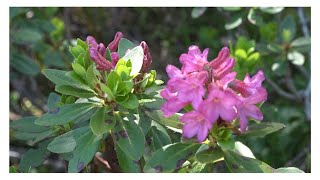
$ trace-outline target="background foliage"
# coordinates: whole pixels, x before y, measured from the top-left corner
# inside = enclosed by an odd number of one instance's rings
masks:
[[[126,38],[138,42],[145,40],[149,45],[153,59],[152,68],[157,70],[159,79],[168,80],[164,69],[168,63],[179,67],[178,59],[181,53],[186,52],[188,47],[193,44],[198,45],[203,49],[209,46],[209,59],[214,58],[223,46],[229,46],[233,55],[236,59],[237,78],[242,79],[246,72],[253,74],[259,69],[263,69],[267,78],[264,84],[268,91],[268,99],[262,107],[265,122],[281,122],[287,127],[264,138],[251,138],[244,142],[253,152],[257,157],[273,167],[295,166],[310,173],[311,150],[310,105],[310,67],[311,63],[310,54],[310,8],[245,8],[229,7],[227,8],[10,8],[10,120],[13,121],[29,115],[39,116],[50,110],[50,104],[47,100],[50,92],[54,92],[54,85],[40,73],[43,68],[54,68],[64,70],[69,70],[73,59],[68,50],[69,46],[75,43],[76,37],[85,40],[87,35],[93,35],[100,42],[110,42],[117,31],[122,31]],[[19,163],[26,161],[22,156],[31,145],[22,142],[14,136],[14,129],[10,130],[10,164],[12,172],[19,168]],[[42,166],[25,171],[38,172],[66,172],[66,166],[59,156],[51,154]],[[227,167],[218,162],[212,172],[228,172]],[[35,150],[27,155],[43,153]]]

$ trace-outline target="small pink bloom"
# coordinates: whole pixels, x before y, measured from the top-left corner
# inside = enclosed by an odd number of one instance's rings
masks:
[[[220,79],[224,77],[226,75],[230,73],[230,72],[233,68],[235,64],[235,62],[234,58],[229,58],[229,59],[220,64],[220,66],[216,69],[213,71],[213,75],[216,79]]]
[[[238,80],[234,80],[231,85],[233,89],[239,92],[242,96],[247,97],[253,94],[257,91],[258,88],[262,88],[262,82],[265,78],[263,71],[259,70],[258,73],[251,78],[250,77],[248,74],[245,77],[243,81]]]
[[[191,138],[196,135],[197,135],[197,138],[198,142],[203,142],[206,138],[208,135],[209,130],[213,127],[212,126],[211,122],[206,119],[200,112],[196,111],[190,111],[192,112],[185,113],[180,119],[184,124],[183,131],[182,135],[187,138]]]
[[[113,68],[115,68],[116,65],[119,60],[119,56],[117,52],[112,52],[111,55],[111,60]]]
[[[182,79],[182,78],[186,77],[186,74],[183,74],[181,70],[176,67],[172,65],[167,65],[166,70],[167,73],[169,77],[169,78],[173,79],[171,78],[178,78]]]
[[[114,39],[108,46],[109,50],[112,52],[113,52],[117,51],[119,42],[120,42],[120,40],[123,36],[122,32],[117,32],[115,35]]]
[[[263,88],[259,88],[257,92],[254,94],[246,98],[238,97],[240,98],[240,102],[237,106],[238,111],[238,115],[240,123],[240,128],[241,132],[245,132],[247,128],[248,122],[248,118],[253,118],[260,121],[263,119],[263,115],[259,108],[254,104],[256,104],[265,101],[267,98],[267,93],[265,89]]]
[[[213,68],[213,69],[217,69],[223,62],[227,61],[230,57],[230,53],[228,48],[227,47],[223,47],[225,48],[222,48],[218,54],[218,57],[217,57],[209,63],[209,66]]]
[[[208,98],[201,103],[199,107],[199,109],[203,109],[202,111],[204,115],[210,122],[214,123],[219,117],[220,116],[222,120],[230,122],[236,118],[236,111],[235,106],[237,105],[238,101],[235,95],[228,91],[223,91],[219,89],[215,88],[211,88],[210,90],[209,88],[209,93]]]
[[[188,73],[202,70],[204,66],[204,65],[208,63],[207,58],[209,49],[208,48],[203,51],[203,53],[202,54],[198,46],[193,46],[195,45],[189,47],[189,49],[188,54],[185,53],[181,55],[179,59],[182,65],[183,65],[181,69],[184,72]]]
[[[91,59],[96,63],[98,71],[99,70],[103,70],[110,71],[113,67],[112,68],[112,63],[106,59],[105,54],[106,53],[106,49],[105,47],[102,43],[98,44],[95,39],[91,36],[88,36],[86,40],[89,46],[89,51]]]

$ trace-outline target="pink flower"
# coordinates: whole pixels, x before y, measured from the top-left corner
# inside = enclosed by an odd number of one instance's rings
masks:
[[[259,70],[258,73],[251,78],[250,77],[247,73],[243,81],[238,80],[234,80],[234,82],[232,82],[232,88],[240,93],[241,93],[242,96],[247,97],[253,94],[258,90],[256,89],[262,88],[262,82],[265,78],[263,71]]]
[[[184,123],[183,132],[183,136],[187,138],[191,138],[196,135],[197,135],[197,138],[198,142],[203,142],[206,138],[208,135],[209,130],[213,127],[212,126],[211,122],[206,119],[203,115],[203,114],[197,111],[192,111],[187,113],[186,113],[179,119]]]
[[[247,129],[248,122],[248,118],[253,118],[260,121],[263,119],[263,115],[259,108],[254,104],[256,104],[265,101],[267,98],[267,93],[265,89],[263,88],[259,88],[256,92],[256,93],[246,98],[239,97],[241,98],[241,99],[240,103],[237,105],[239,121],[240,121],[240,128],[241,132],[245,132]]]
[[[174,78],[179,78],[181,79],[186,77],[186,73],[184,73],[179,69],[176,67],[172,65],[167,65],[166,69],[167,75],[168,73],[169,78],[173,79]]]
[[[208,48],[203,51],[203,53],[202,54],[198,46],[192,45],[194,46],[190,46],[189,49],[188,54],[185,53],[181,55],[179,59],[180,59],[181,64],[183,65],[181,69],[183,70],[181,71],[188,73],[197,71],[201,71],[203,69],[204,65],[208,63],[207,58],[209,49]]]
[[[216,122],[220,116],[222,120],[230,122],[235,119],[237,114],[235,106],[237,105],[238,101],[235,95],[232,93],[228,91],[224,91],[214,87],[210,89],[209,88],[209,93],[208,98],[201,103],[199,107],[204,109],[203,111],[203,115],[212,123]]]
[[[106,49],[103,43],[98,44],[95,39],[91,36],[88,36],[86,40],[86,41],[89,46],[89,50],[91,59],[96,63],[97,67],[98,70],[102,70],[102,71],[106,70],[106,71],[110,72],[111,69],[115,68],[117,61],[118,63],[119,57],[119,56],[117,52],[112,52],[116,50],[121,37],[123,36],[121,32],[117,32],[117,33],[115,36],[115,38],[108,46],[111,52],[111,63],[110,61],[106,59]]]

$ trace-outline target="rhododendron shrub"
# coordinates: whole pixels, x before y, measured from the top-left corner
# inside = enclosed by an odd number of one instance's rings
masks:
[[[56,93],[51,93],[48,100],[48,112],[40,117],[27,117],[9,124],[14,131],[17,139],[28,141],[33,147],[24,154],[20,163],[19,172],[29,172],[33,168],[42,164],[46,157],[53,153],[65,160],[68,172],[212,172],[212,168],[217,162],[224,161],[230,172],[302,172],[296,168],[280,168],[276,169],[261,161],[256,159],[249,147],[240,142],[241,139],[255,136],[262,137],[283,128],[283,124],[262,122],[263,114],[260,109],[263,102],[267,100],[267,92],[262,83],[266,77],[261,69],[255,74],[247,74],[243,80],[236,78],[237,73],[234,69],[235,59],[230,56],[229,48],[223,47],[214,60],[208,60],[209,48],[202,51],[197,45],[190,46],[187,53],[182,53],[179,59],[182,68],[167,64],[166,71],[170,79],[165,83],[157,78],[156,70],[149,70],[153,59],[148,45],[145,41],[135,44],[125,38],[124,34],[118,32],[108,44],[98,42],[92,35],[83,40],[78,39],[76,45],[70,47],[70,51],[74,58],[71,71],[67,71],[52,69],[43,69],[43,74],[54,83]]]

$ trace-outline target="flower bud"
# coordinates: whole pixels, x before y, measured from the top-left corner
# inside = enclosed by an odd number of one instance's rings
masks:
[[[141,70],[142,73],[146,73],[148,70],[152,62],[152,58],[150,53],[149,48],[146,42],[144,41],[143,40],[140,44],[140,45],[143,49],[144,54],[143,63]]]
[[[122,32],[117,32],[115,35],[114,39],[108,46],[109,50],[112,52],[113,52],[117,51],[120,40],[123,36]]]

